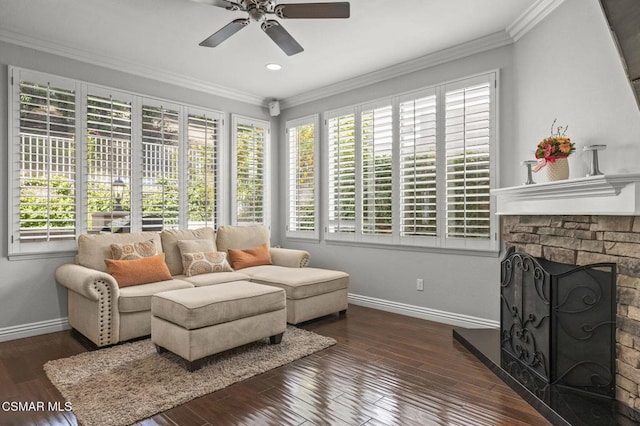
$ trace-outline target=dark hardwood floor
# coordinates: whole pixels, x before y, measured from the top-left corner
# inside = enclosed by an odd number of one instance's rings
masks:
[[[199,398],[140,422],[141,425],[305,425],[320,424],[369,425],[545,425],[550,424],[471,354],[452,338],[452,327],[418,319],[351,305],[347,317],[330,316],[306,323],[300,327],[337,339],[338,345],[219,391]],[[87,350],[71,332],[65,331],[36,337],[0,343],[0,403],[12,401],[65,401],[43,373],[42,366],[48,360],[70,356]],[[15,413],[0,410],[0,425],[76,425],[76,420],[71,412],[41,412]]]

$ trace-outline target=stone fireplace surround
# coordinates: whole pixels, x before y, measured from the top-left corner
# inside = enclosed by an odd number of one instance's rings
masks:
[[[557,262],[578,265],[606,262],[617,263],[616,363],[616,399],[621,403],[636,410],[640,409],[640,174],[620,174],[616,175],[604,175],[496,189],[492,193],[501,222],[501,238],[507,247],[513,246],[534,256]]]
[[[617,264],[617,272],[616,397],[618,401],[635,409],[640,409],[640,214],[631,216],[547,214],[543,215],[501,215],[502,238],[507,247],[513,246],[534,256],[562,263],[581,265],[603,262],[612,262]]]

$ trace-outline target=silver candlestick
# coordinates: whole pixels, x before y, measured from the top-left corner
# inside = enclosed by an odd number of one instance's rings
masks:
[[[591,145],[583,147],[583,151],[592,151],[592,155],[590,172],[587,173],[587,177],[600,175],[604,174],[599,170],[598,151],[606,149],[606,145],[600,144],[595,145]]]
[[[535,160],[526,160],[521,162],[521,164],[526,166],[527,170],[527,181],[523,184],[525,185],[529,185],[537,183],[533,180],[532,175],[532,171],[531,167],[537,164],[539,162]]]

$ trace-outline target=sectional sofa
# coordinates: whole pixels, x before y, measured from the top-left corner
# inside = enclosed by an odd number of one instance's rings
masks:
[[[68,320],[71,327],[79,332],[99,347],[149,335],[151,331],[151,300],[153,295],[165,291],[213,285],[238,281],[249,281],[285,289],[286,299],[287,323],[295,324],[329,314],[346,312],[349,275],[343,272],[309,267],[309,253],[305,251],[270,247],[269,229],[262,226],[237,227],[233,226],[220,226],[216,233],[211,227],[192,230],[165,230],[160,233],[144,232],[121,234],[86,234],[78,237],[78,250],[75,264],[64,264],[57,268],[55,275],[57,282],[68,289]],[[112,247],[116,245],[151,242],[155,245],[155,252],[163,254],[165,263],[171,275],[169,279],[137,285],[123,287],[107,270],[106,260],[113,258]],[[230,271],[205,273],[186,276],[180,246],[191,240],[197,243],[210,241],[217,252],[227,253],[231,250],[254,248],[266,244],[271,263]]]

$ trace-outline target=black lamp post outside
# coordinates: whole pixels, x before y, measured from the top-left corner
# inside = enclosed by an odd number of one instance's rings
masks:
[[[126,185],[119,177],[112,182],[112,191],[115,202],[114,211],[122,211],[122,207],[121,202],[124,196],[124,192]]]

